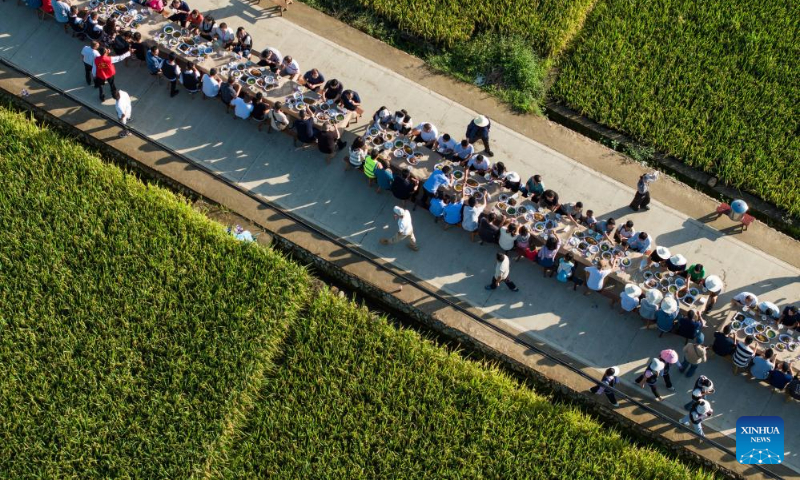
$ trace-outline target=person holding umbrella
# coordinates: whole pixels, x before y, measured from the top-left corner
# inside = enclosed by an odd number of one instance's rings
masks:
[[[590,389],[591,393],[596,394],[604,394],[612,406],[616,407],[620,406],[616,399],[613,389],[619,382],[619,375],[620,371],[618,367],[614,366],[607,369],[604,374],[600,382],[595,386]]]

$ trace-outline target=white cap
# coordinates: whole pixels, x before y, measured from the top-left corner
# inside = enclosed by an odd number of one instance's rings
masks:
[[[511,182],[515,183],[520,182],[520,178],[518,174],[516,172],[510,171],[505,175],[505,179]]]
[[[704,285],[709,291],[713,293],[720,293],[723,287],[723,283],[719,277],[715,275],[708,275],[704,281]]]
[[[398,206],[395,206],[393,209],[394,213],[397,215],[401,216],[404,214],[405,210]]]
[[[658,289],[652,289],[647,291],[646,297],[647,301],[652,304],[655,305],[659,304],[663,298],[663,294]]]
[[[671,263],[676,266],[682,266],[686,265],[687,261],[685,257],[681,254],[677,254],[671,257],[670,258],[670,263]]]
[[[489,120],[486,116],[482,115],[478,115],[473,121],[478,127],[485,127],[489,125]]]
[[[631,283],[626,285],[624,289],[624,293],[628,296],[633,297],[638,297],[641,295],[642,291],[637,285]]]
[[[613,367],[611,367],[614,377],[619,376],[620,372],[620,371],[619,367],[615,366]]]
[[[656,252],[659,258],[663,260],[670,258],[670,252],[668,248],[661,246],[660,246],[656,248]]]
[[[675,313],[678,309],[678,305],[675,299],[671,295],[664,298],[661,304],[661,310],[668,314]]]
[[[697,413],[702,414],[706,414],[710,409],[710,404],[705,400],[700,400],[698,405],[696,408]]]
[[[692,390],[692,396],[695,397],[700,397],[704,394],[703,393],[702,389],[698,388],[696,388]]]
[[[650,363],[648,368],[652,371],[657,372],[661,372],[664,368],[664,363],[660,360],[656,358],[653,358]]]

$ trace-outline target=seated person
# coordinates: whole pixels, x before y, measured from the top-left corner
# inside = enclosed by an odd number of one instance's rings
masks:
[[[770,373],[775,367],[774,351],[772,348],[768,348],[763,354],[756,354],[752,361],[750,372],[753,377],[758,380],[766,380]]]
[[[412,129],[411,134],[415,141],[418,142],[424,143],[427,148],[432,148],[438,137],[438,130],[432,123],[425,122],[418,125]]]
[[[613,243],[612,235],[614,231],[616,226],[616,222],[614,218],[608,218],[607,220],[603,220],[598,222],[594,225],[593,229],[604,236],[606,240]],[[547,190],[543,196],[543,199],[546,198]]]
[[[785,307],[778,321],[779,327],[793,329],[800,327],[800,315],[797,307],[793,305],[790,305]]]
[[[468,161],[472,157],[474,153],[474,149],[473,145],[469,143],[468,139],[464,139],[454,147],[454,151],[451,159],[455,161],[461,162]]]
[[[559,201],[559,197],[557,193],[553,190],[547,189],[542,194],[539,199],[538,204],[541,208],[545,208],[553,211],[557,210],[560,205]]]
[[[698,333],[702,330],[704,323],[700,316],[696,315],[695,311],[692,310],[688,311],[686,316],[681,317],[678,322],[677,334],[687,339],[687,342],[696,338]]]
[[[115,37],[113,42],[111,48],[115,55],[122,55],[130,51],[131,51],[132,33],[129,31],[125,31]]]
[[[400,117],[397,116],[397,112],[390,126],[393,130],[397,131],[401,135],[408,135],[411,131],[413,127],[412,117],[407,113]]]
[[[735,335],[730,324],[726,324],[721,331],[714,332],[714,341],[711,349],[719,356],[728,356],[733,354],[736,349],[736,342]]]
[[[204,22],[204,18],[202,14],[197,9],[193,9],[189,14],[186,21],[188,30],[191,34],[196,35],[201,33],[201,28]]]
[[[221,85],[219,95],[221,100],[226,106],[230,106],[235,99],[239,96],[242,87],[240,83],[232,76],[230,76],[227,81],[227,82]]]
[[[329,123],[326,123],[322,131],[316,131],[318,149],[321,153],[326,154],[326,162],[330,163],[335,154],[346,146],[346,142],[341,139],[341,134],[339,130],[336,126]],[[379,186],[381,177],[376,169],[376,177],[379,181]],[[377,164],[380,170],[382,163]],[[389,175],[391,175],[391,170],[389,170]],[[384,158],[379,161],[383,162]]]
[[[419,180],[413,175],[409,169],[405,168],[400,170],[399,175],[395,175],[393,181],[391,188],[393,194],[396,199],[401,200],[405,205],[405,201],[409,200],[416,204],[416,196],[418,192],[419,184]]]
[[[518,192],[521,184],[521,180],[519,176],[516,172],[511,171],[507,171],[503,177],[503,187],[508,189],[514,193]]]
[[[375,113],[372,119],[373,125],[380,130],[384,130],[390,127],[392,119],[392,113],[385,106],[381,106]]]
[[[97,11],[91,13],[89,17],[86,21],[85,33],[90,39],[95,40],[100,40],[103,34],[103,28],[99,24],[99,16]]]
[[[451,174],[452,170],[452,166],[446,165],[441,168],[441,170],[437,169],[433,171],[423,185],[423,196],[421,200],[423,206],[427,207],[428,198],[434,196],[440,187],[450,187],[453,183],[453,178]]]
[[[321,95],[325,100],[329,100],[334,102],[338,102],[343,91],[343,86],[338,79],[331,79],[325,83]]]
[[[285,113],[282,112],[283,103],[279,101],[274,103],[273,108],[269,111],[268,118],[269,121],[268,126],[268,133],[271,133],[273,130],[278,131],[284,131],[289,125],[289,120]]]
[[[171,21],[176,22],[180,24],[182,28],[186,28],[187,24],[188,17],[191,11],[188,5],[185,1],[181,0],[172,0],[171,4],[172,14],[167,18]]]
[[[758,297],[750,292],[742,292],[737,295],[731,300],[731,306],[736,307],[745,307],[751,309],[755,309],[758,305]]]
[[[207,39],[211,39],[213,36],[216,24],[215,19],[210,15],[206,15],[203,19],[200,25],[199,30],[200,35]]]
[[[567,203],[560,205],[556,212],[566,217],[570,220],[577,225],[582,220],[583,205],[581,201],[573,203]]]
[[[221,86],[221,80],[219,76],[216,68],[211,68],[210,72],[203,75],[201,82],[202,86],[202,90],[205,98],[212,98],[216,97],[219,93]]]
[[[444,214],[444,210],[448,203],[448,198],[441,189],[436,191],[434,198],[430,201],[429,212],[434,216],[436,223]]]
[[[446,158],[450,158],[454,155],[457,144],[451,137],[449,134],[446,133],[442,135],[434,142],[433,149],[434,150],[441,155]]]
[[[634,222],[629,220],[625,224],[620,226],[614,233],[614,240],[619,244],[626,243],[635,235]]]
[[[792,373],[792,369],[789,363],[783,361],[768,373],[767,380],[770,386],[779,390],[783,390],[791,381],[793,377]]]
[[[471,233],[471,241],[474,241],[474,237],[477,233],[480,216],[486,208],[487,202],[487,197],[485,194],[480,202],[473,196],[469,196],[469,197],[462,213],[462,228],[466,231]]]
[[[71,5],[67,2],[70,0],[54,0],[52,3],[52,12],[55,21],[63,26],[65,33],[68,33],[68,27],[70,20],[70,11]]]
[[[239,96],[230,103],[234,108],[234,112],[235,118],[238,118],[246,120],[249,118],[253,110],[253,104],[244,96]]]
[[[352,143],[350,147],[348,156],[344,158],[346,164],[345,171],[346,171],[352,168],[357,169],[361,169],[368,152],[368,149],[364,137],[357,137]]]
[[[378,187],[376,191],[378,193],[382,190],[390,190],[394,179],[394,176],[392,172],[390,162],[388,158],[381,158],[378,163],[378,167],[376,170],[376,181]]]
[[[640,232],[635,238],[629,239],[627,243],[627,246],[630,250],[644,254],[647,253],[652,245],[652,240],[646,232]]]
[[[683,255],[679,254],[675,254],[668,259],[666,263],[667,269],[671,272],[681,272],[685,270],[687,265],[687,260]]]
[[[558,266],[556,272],[556,279],[565,283],[568,281],[573,281],[573,291],[577,291],[577,286],[581,286],[583,283],[583,279],[579,278],[579,276],[575,275],[575,267],[574,256],[572,252],[568,252],[566,255],[558,260]]]
[[[464,202],[466,197],[462,196],[458,197],[450,195],[448,201],[448,205],[445,206],[443,212],[443,216],[445,223],[445,230],[450,226],[456,226],[461,224],[464,206]]]
[[[281,75],[288,77],[293,80],[296,80],[299,75],[300,68],[298,62],[288,55],[284,57],[279,69]]]
[[[597,222],[596,218],[595,218],[593,210],[587,210],[587,211],[584,217],[582,218],[581,223],[588,228],[593,228],[594,226]]]
[[[358,93],[352,90],[346,90],[342,92],[340,99],[341,104],[346,110],[354,112],[358,112],[361,102],[360,95],[359,97]]]
[[[293,129],[295,130],[296,136],[294,140],[294,145],[297,146],[297,140],[307,145],[316,143],[316,138],[313,120],[305,109],[299,112],[299,119],[295,120],[293,124]]]
[[[134,57],[142,62],[146,62],[147,54],[147,49],[146,45],[142,41],[142,36],[140,32],[135,32],[132,37],[131,47]]]
[[[483,175],[491,168],[491,164],[488,159],[483,154],[479,154],[474,156],[467,162],[466,166],[467,170],[475,170],[478,174]]]
[[[240,54],[245,58],[249,57],[250,52],[252,48],[252,38],[250,34],[242,27],[238,27],[235,38],[234,42],[232,43],[232,47],[233,51]]]
[[[478,228],[478,234],[481,244],[487,243],[494,244],[498,243],[500,234],[500,230],[502,223],[502,219],[495,212],[491,212],[488,214],[482,214],[479,219]]]
[[[146,55],[146,62],[148,70],[151,75],[159,75],[163,66],[164,61],[159,55],[159,50],[156,45],[152,45]]]
[[[317,93],[319,93],[323,87],[325,83],[325,78],[315,67],[304,74],[302,78],[302,84],[308,89]]]
[[[270,109],[269,105],[265,102],[264,96],[262,92],[258,92],[254,100],[253,105],[253,110],[250,118],[258,123],[258,131],[261,131],[263,126],[266,122],[268,113]]]
[[[260,66],[265,66],[270,68],[273,73],[277,72],[281,64],[282,59],[281,55],[279,51],[273,48],[269,47],[261,52],[260,57],[258,64]]]
[[[180,79],[180,83],[186,88],[189,93],[195,93],[200,90],[201,76],[194,62],[188,62],[185,70],[181,74]]]
[[[534,203],[538,202],[542,194],[546,190],[541,176],[537,174],[530,177],[523,188],[521,189],[524,196],[530,198]]]
[[[214,28],[212,32],[212,36],[216,36],[222,44],[223,49],[230,49],[232,45],[236,38],[234,31],[228,27],[227,23],[223,22]]]
[[[649,258],[651,262],[655,263],[660,266],[661,264],[665,262],[670,258],[671,254],[668,248],[662,246],[658,246],[652,252]]]
[[[78,10],[76,6],[71,6],[70,8],[68,25],[70,26],[72,30],[74,35],[78,36],[79,38],[83,38],[86,26],[84,18],[79,15]]]

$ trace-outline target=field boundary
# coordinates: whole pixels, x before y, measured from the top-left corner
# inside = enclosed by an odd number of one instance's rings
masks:
[[[324,275],[374,300],[399,317],[409,317],[428,328],[467,347],[475,352],[501,364],[508,370],[533,381],[567,402],[581,405],[602,420],[608,420],[631,436],[660,445],[693,462],[717,467],[732,478],[769,477],[750,466],[743,466],[734,461],[729,453],[733,443],[728,437],[712,434],[722,450],[686,438],[686,430],[668,428],[678,415],[667,407],[654,410],[637,402],[631,407],[612,410],[581,392],[593,384],[594,371],[567,358],[540,342],[534,345],[522,341],[499,327],[497,321],[436,293],[409,274],[381,262],[351,245],[342,243],[321,230],[298,221],[264,200],[258,199],[148,139],[133,137],[110,144],[98,138],[112,130],[116,133],[118,125],[98,111],[41,87],[45,82],[18,73],[15,78],[7,73],[0,76],[0,93],[17,108],[33,112],[36,118],[86,142],[123,167],[175,190],[188,197],[201,198],[230,209],[269,232],[276,246]],[[31,92],[31,97],[22,100],[10,91],[19,91],[23,86]],[[54,116],[48,109],[67,111],[65,115]],[[125,148],[125,143],[135,141],[137,148]],[[624,387],[620,390],[627,398],[632,390]],[[795,473],[782,466],[784,475]]]

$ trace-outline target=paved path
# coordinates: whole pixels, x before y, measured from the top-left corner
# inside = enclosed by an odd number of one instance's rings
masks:
[[[510,330],[550,343],[587,364],[602,367],[620,364],[626,379],[632,379],[648,357],[667,347],[680,350],[684,342],[673,336],[660,338],[652,331],[645,331],[637,318],[610,311],[606,300],[575,294],[556,281],[542,279],[540,270],[527,263],[512,264],[512,276],[523,292],[515,294],[503,289],[489,293],[483,288],[493,273],[494,248],[471,243],[459,229],[443,231],[424,210],[412,214],[421,251],[416,254],[401,246],[381,247],[379,238],[394,232],[391,210],[395,203],[390,194],[375,194],[360,173],[343,171],[341,161],[328,166],[315,150],[297,151],[287,136],[258,134],[254,126],[226,115],[221,103],[189,99],[185,92],[170,100],[166,83],[156,84],[142,67],[119,68],[116,83],[134,98],[132,127],[195,160],[201,162],[258,194],[334,233],[504,320]],[[721,275],[728,287],[719,305],[738,292],[749,291],[781,305],[800,298],[798,269],[654,201],[650,212],[633,214],[625,207],[632,196],[632,190],[500,125],[493,125],[495,161],[501,160],[524,176],[542,172],[549,187],[557,190],[565,201],[582,201],[600,216],[635,220],[637,229],[655,234],[657,243],[682,253],[691,261],[703,261],[708,271]],[[329,78],[336,77],[361,93],[367,113],[382,105],[408,109],[416,121],[430,121],[459,138],[475,113],[284,19],[266,19],[261,10],[240,2],[232,5],[203,0],[191,4],[234,27],[244,24],[253,35],[257,46],[271,45],[297,58],[302,69],[317,67]],[[51,22],[39,22],[32,11],[5,1],[0,8],[0,55],[95,106],[99,104],[95,90],[85,85],[78,51],[83,45],[62,32]],[[708,424],[732,435],[738,415],[782,415],[787,425],[800,424],[800,409],[762,386],[732,374],[728,362],[715,358],[698,370],[714,379],[719,393],[712,398],[716,415]],[[687,401],[692,381],[676,377],[677,392],[666,397],[665,403],[678,407]],[[787,463],[800,471],[800,436],[787,435]],[[113,104],[109,99],[102,108],[113,115]],[[721,320],[725,312],[718,312],[711,319]]]

